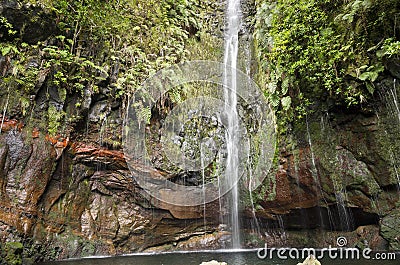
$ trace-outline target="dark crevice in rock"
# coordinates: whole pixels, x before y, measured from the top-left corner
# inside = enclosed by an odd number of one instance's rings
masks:
[[[41,206],[44,213],[48,213],[49,210],[62,199],[62,197],[68,190],[68,186],[70,178],[70,167],[72,159],[67,153],[62,155],[55,165],[55,169],[50,180],[45,189],[43,195],[38,203]]]
[[[348,228],[343,228],[348,225],[343,223],[346,221],[341,219],[338,207],[337,205],[332,205],[327,208],[325,207],[315,207],[303,209],[293,209],[287,214],[281,215],[276,219],[270,219],[258,218],[262,229],[290,229],[294,230],[311,229],[323,229],[329,231],[352,231],[360,226],[371,225],[378,225],[380,220],[378,214],[366,212],[359,208],[347,207],[344,209],[347,211],[350,223]],[[244,219],[244,226],[251,229],[252,219]]]
[[[390,192],[395,192],[399,193],[398,195],[400,196],[400,183],[398,184],[394,184],[383,186],[381,186],[381,189],[385,192],[392,193]]]

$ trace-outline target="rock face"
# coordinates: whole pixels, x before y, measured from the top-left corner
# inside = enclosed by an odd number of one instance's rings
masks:
[[[400,220],[400,211],[398,208],[392,211],[381,220],[381,233],[384,238],[388,240],[390,248],[394,250],[396,250],[400,249],[400,234],[399,230]]]
[[[390,166],[392,162],[383,154],[384,144],[380,142],[383,129],[379,130],[377,124],[377,118],[353,115],[348,115],[348,121],[340,126],[332,127],[328,124],[322,125],[316,122],[310,122],[310,127],[314,127],[313,132],[309,133],[311,140],[306,139],[308,132],[304,132],[305,138],[289,143],[296,146],[291,150],[282,148],[280,163],[276,175],[276,197],[271,201],[266,200],[262,205],[265,209],[276,214],[288,214],[292,208],[310,208],[318,206],[343,205],[353,211],[359,209],[367,213],[387,213],[396,206],[398,199],[397,189],[398,181]],[[333,119],[346,117],[341,113],[341,116],[331,117]],[[325,132],[320,128],[325,125]],[[303,139],[305,144],[299,145]]]
[[[334,109],[324,113],[317,113],[309,117],[305,124],[295,124],[291,134],[283,139],[280,149],[280,157],[276,172],[272,177],[271,187],[260,204],[261,208],[255,212],[264,222],[276,227],[282,227],[294,229],[319,229],[353,231],[358,227],[367,225],[380,226],[381,230],[381,239],[389,240],[390,249],[398,249],[398,234],[393,227],[397,227],[396,219],[399,202],[399,186],[398,163],[400,155],[398,137],[400,133],[400,124],[392,97],[388,96],[398,93],[398,83],[393,76],[388,75],[377,84],[382,94],[376,99],[375,112],[346,112]]]
[[[229,241],[229,234],[218,228],[218,205],[208,205],[205,210],[201,207],[186,208],[167,204],[155,200],[137,185],[128,168],[122,151],[102,147],[92,141],[80,141],[76,138],[51,137],[35,129],[31,130],[18,121],[4,118],[0,140],[0,184],[1,190],[0,213],[1,227],[0,242],[23,242],[24,246],[35,250],[26,254],[32,261],[47,258],[64,258],[90,255],[117,254],[138,251],[156,251],[179,249],[219,248]],[[374,114],[330,113],[329,120],[310,120],[308,126],[299,129],[281,149],[279,163],[273,176],[274,193],[257,191],[263,196],[255,213],[264,236],[261,241],[248,245],[257,246],[266,241],[269,246],[321,246],[321,242],[335,246],[335,239],[344,232],[350,246],[369,247],[376,249],[399,249],[398,226],[398,200],[397,179],[392,167],[396,165],[384,151],[388,144],[383,136],[388,121],[392,120],[389,113],[380,120]],[[165,172],[137,164],[134,173],[149,172],[157,179],[167,176]],[[244,216],[251,216],[250,212],[244,207]],[[312,233],[315,241],[305,240]],[[347,231],[334,233],[330,230]]]
[[[2,144],[0,151],[1,171],[1,200],[0,217],[3,228],[0,234],[2,242],[6,241],[11,232],[17,236],[25,237],[29,236],[47,243],[53,250],[57,250],[59,259],[84,255],[125,253],[135,251],[141,251],[152,246],[176,242],[198,235],[214,231],[211,220],[209,230],[204,233],[203,212],[196,209],[181,209],[176,206],[155,208],[156,203],[141,188],[136,185],[126,165],[122,152],[80,144],[70,143],[58,161],[56,161],[56,146],[41,136],[28,140],[24,133],[14,128],[2,133],[0,140]],[[153,174],[162,174],[155,170]]]
[[[21,4],[20,2],[13,0],[5,0],[0,3],[0,13],[9,23],[13,25],[14,29],[17,30],[20,36],[19,37],[25,42],[33,44],[46,39],[53,34],[57,33],[57,29],[55,21],[51,19],[51,14],[38,6],[33,6],[29,4]],[[7,38],[9,37],[7,31],[1,33],[0,31],[1,37]]]

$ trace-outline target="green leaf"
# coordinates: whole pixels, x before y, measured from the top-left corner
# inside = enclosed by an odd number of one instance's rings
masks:
[[[5,56],[11,51],[11,47],[9,46],[5,46],[7,47],[3,47],[1,50],[2,55]]]
[[[365,72],[363,73],[359,76],[359,79],[363,81],[364,81],[371,78],[371,72]]]
[[[286,95],[287,91],[288,93],[289,83],[289,78],[285,78],[282,82],[281,89],[282,87],[281,93],[282,91],[282,95]]]
[[[281,102],[282,106],[285,111],[286,111],[290,108],[291,104],[291,97],[289,96],[287,96],[283,98],[282,97]]]
[[[379,74],[379,72],[375,71],[371,72],[370,73],[370,81],[373,82],[378,78]]]
[[[279,105],[280,101],[279,97],[277,97],[279,96],[275,94],[271,94],[269,98],[270,101],[273,107],[277,107]]]
[[[373,92],[374,94],[375,88],[372,82],[366,82],[366,86],[368,91],[372,96]]]
[[[276,92],[277,84],[277,83],[273,81],[274,82],[270,82],[268,85],[269,91],[272,95],[273,94]]]

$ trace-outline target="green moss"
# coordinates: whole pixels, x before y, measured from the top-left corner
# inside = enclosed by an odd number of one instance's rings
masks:
[[[398,228],[400,225],[400,210],[396,209],[382,219],[381,223],[380,232],[383,237],[389,242],[389,246],[390,250],[399,250],[400,248],[400,244],[398,238],[399,233],[398,232]]]
[[[18,242],[6,242],[2,251],[4,253],[2,254],[5,264],[10,265],[18,265],[23,264],[22,261],[23,246],[22,243]]]
[[[301,118],[308,113],[312,113],[317,108],[322,110],[337,105],[344,107],[349,106],[365,106],[365,102],[372,99],[375,89],[375,83],[384,69],[383,64],[385,57],[398,56],[399,50],[399,36],[395,18],[400,9],[400,3],[395,0],[350,1],[284,0],[272,1],[258,0],[255,30],[255,36],[259,66],[258,82],[262,85],[271,103],[277,111],[281,119],[287,119],[291,120]]]
[[[188,40],[188,46],[187,46],[189,54],[188,57],[191,60],[201,60],[220,61],[223,55],[222,53],[223,49],[222,50],[223,43],[222,39],[212,35],[209,33],[202,31],[198,33],[198,37],[193,37]]]
[[[51,105],[50,105],[48,109],[48,131],[50,135],[56,135],[61,125],[61,122],[65,114],[63,111],[57,110],[55,106]]]

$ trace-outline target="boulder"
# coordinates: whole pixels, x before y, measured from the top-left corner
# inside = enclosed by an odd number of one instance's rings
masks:
[[[400,233],[399,229],[400,225],[400,209],[395,209],[397,210],[394,210],[386,216],[381,220],[381,233],[382,237],[386,239],[389,243],[389,248],[393,250],[399,250],[400,248]]]

